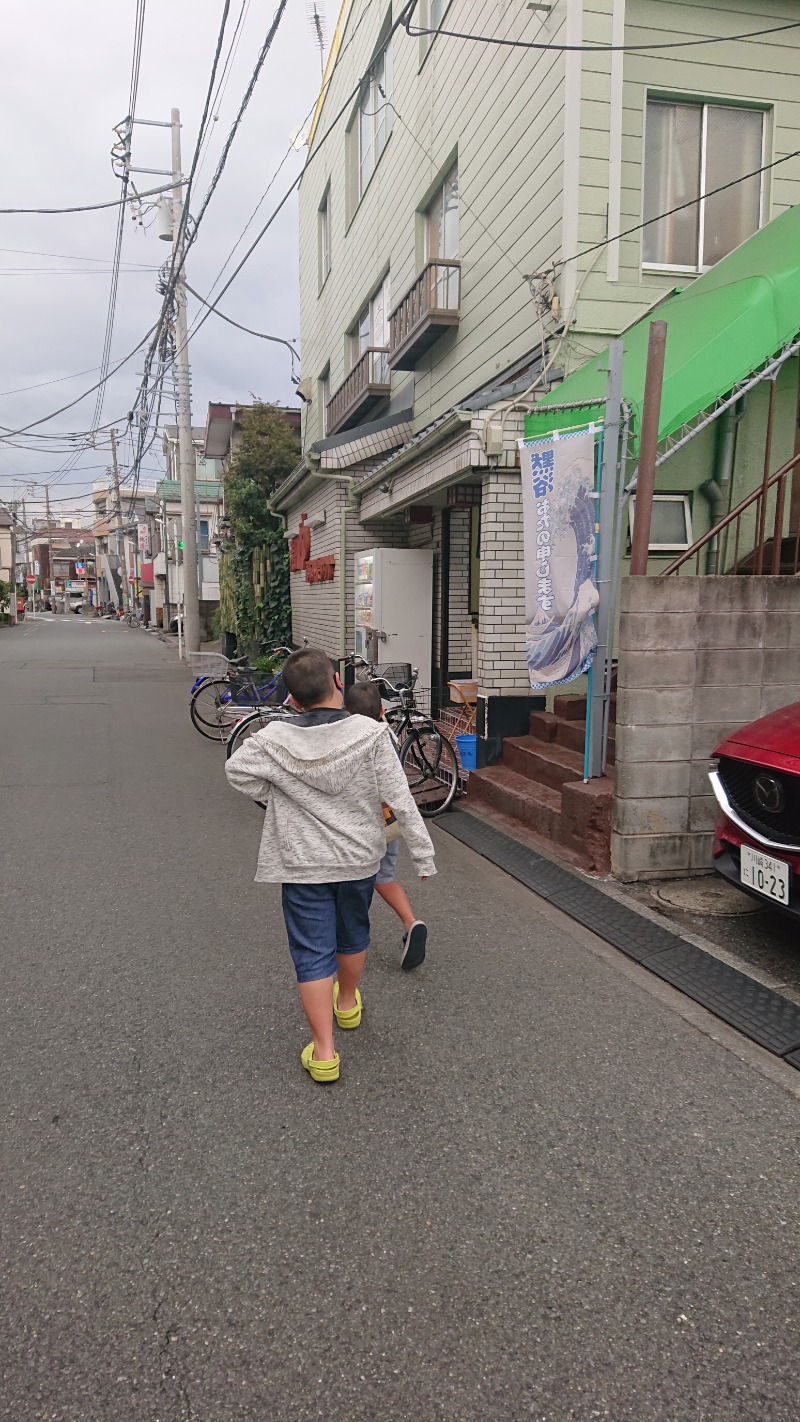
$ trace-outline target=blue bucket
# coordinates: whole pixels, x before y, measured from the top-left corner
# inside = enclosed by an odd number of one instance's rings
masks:
[[[454,736],[462,768],[466,771],[475,770],[477,766],[477,735],[464,733]]]

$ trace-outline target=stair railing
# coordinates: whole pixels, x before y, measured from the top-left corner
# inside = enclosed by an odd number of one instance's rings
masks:
[[[766,479],[723,518],[664,570],[660,576],[671,575],[695,559],[694,573],[720,574],[721,569],[723,541],[721,535],[733,527],[735,531],[733,561],[723,572],[762,575],[766,573],[776,576],[783,572],[796,576],[800,571],[800,523],[794,534],[783,537],[787,477],[800,463],[800,452]],[[751,522],[750,510],[756,533],[756,542],[752,551],[740,558],[743,522]],[[772,537],[766,537],[768,497],[773,486],[776,490]],[[711,547],[710,565],[701,571],[700,558],[702,551]],[[766,545],[771,541],[769,567],[765,569]],[[727,552],[731,536],[728,531],[725,543]]]

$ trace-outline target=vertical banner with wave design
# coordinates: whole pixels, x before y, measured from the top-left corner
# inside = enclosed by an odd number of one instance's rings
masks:
[[[541,691],[573,679],[590,669],[597,642],[594,614],[599,601],[596,582],[595,425],[578,430],[556,431],[541,439],[519,441],[522,473],[524,553],[526,600],[526,647],[531,689]]]

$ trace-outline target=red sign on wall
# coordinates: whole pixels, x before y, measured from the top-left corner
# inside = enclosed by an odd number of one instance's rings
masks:
[[[311,540],[310,531],[306,525],[307,514],[302,514],[297,534],[289,540],[290,562],[290,571],[303,571],[309,562],[311,549]]]
[[[334,580],[335,559],[332,554],[308,561],[305,568],[306,580],[310,583],[320,583]]]

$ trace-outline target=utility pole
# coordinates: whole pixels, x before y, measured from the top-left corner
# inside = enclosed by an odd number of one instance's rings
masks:
[[[170,615],[169,561],[169,542],[167,518],[167,508],[166,499],[162,499],[161,507],[162,547],[165,559],[165,603],[163,617],[163,631],[169,633]]]
[[[667,322],[652,321],[650,326],[637,473],[635,514],[630,569],[630,576],[644,576],[647,572],[660,415],[667,332]]]
[[[185,273],[182,262],[186,236],[181,223],[183,208],[180,129],[180,111],[174,107],[171,112],[173,181],[173,223],[174,269],[179,272],[175,290],[176,312],[176,380],[179,466],[181,495],[182,536],[184,545],[183,578],[184,627],[186,652],[198,652],[200,647],[200,626],[198,584],[198,547],[195,499],[195,455],[192,435],[190,370],[189,365]]]
[[[55,597],[55,577],[53,563],[52,541],[51,534],[51,524],[52,520],[49,490],[49,485],[45,484],[45,493],[48,549],[48,577],[50,585],[49,591],[52,611],[56,612]]]
[[[120,583],[121,587],[120,598],[127,610],[128,604],[126,589],[126,576],[124,576],[121,552],[121,539],[122,517],[119,472],[117,450],[117,430],[112,427],[110,434],[112,461],[112,475],[115,499],[114,503],[115,525],[115,541],[116,555],[120,570]]]

